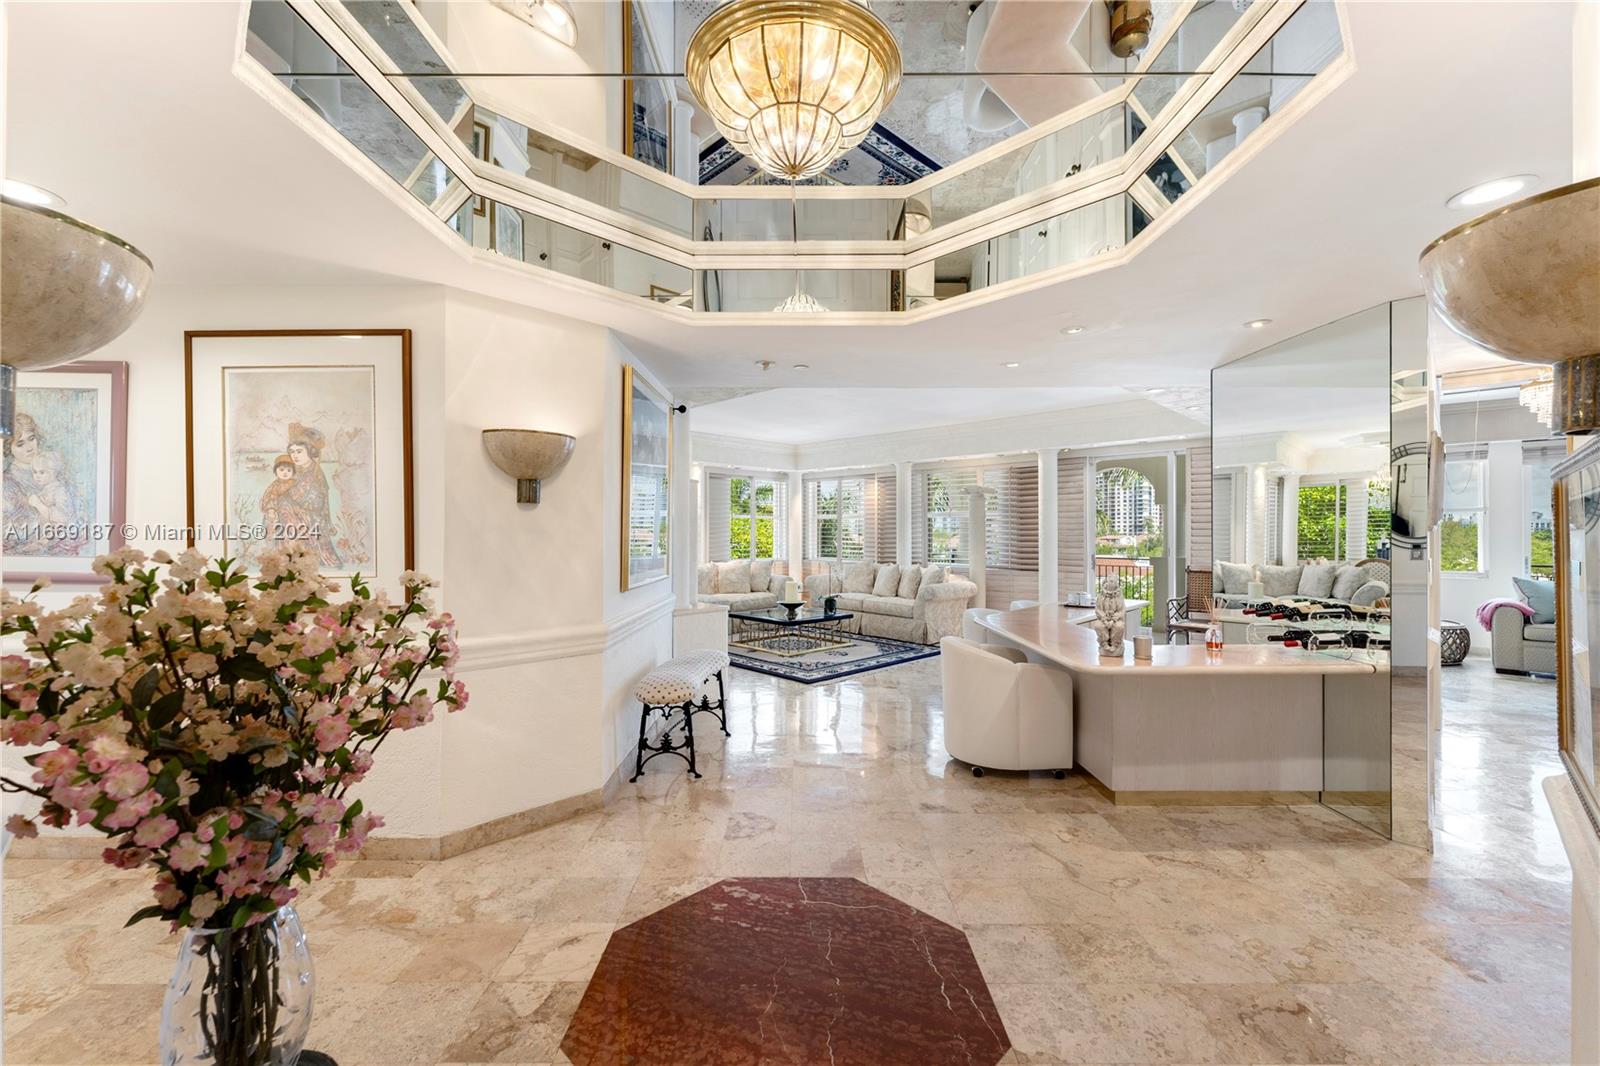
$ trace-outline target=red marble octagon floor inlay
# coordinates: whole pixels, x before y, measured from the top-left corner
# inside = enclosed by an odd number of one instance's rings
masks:
[[[853,878],[752,878],[723,880],[614,932],[561,1044],[575,1066],[731,1066],[757,1063],[853,1066],[994,1066],[1011,1045],[964,933]]]

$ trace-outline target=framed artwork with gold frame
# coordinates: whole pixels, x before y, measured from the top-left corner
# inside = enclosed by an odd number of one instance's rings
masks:
[[[471,129],[471,149],[474,157],[486,163],[492,161],[492,131],[490,125],[474,120]],[[488,200],[482,196],[474,196],[473,201],[473,214],[479,217],[488,217]]]
[[[1595,671],[1595,651],[1600,648],[1600,444],[1590,444],[1556,465],[1552,470],[1556,597],[1558,692],[1558,741],[1561,757],[1592,822],[1600,832],[1600,678]]]
[[[226,330],[185,332],[187,542],[211,556],[233,558],[252,571],[264,549],[297,541],[317,553],[322,574],[343,579],[357,573],[388,585],[414,565],[411,423],[411,332],[405,329],[339,330]]]
[[[623,365],[622,431],[620,562],[620,583],[622,592],[669,577],[670,540],[668,517],[673,412],[666,398],[630,365]]]

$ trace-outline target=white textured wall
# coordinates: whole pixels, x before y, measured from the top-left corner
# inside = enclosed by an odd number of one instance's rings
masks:
[[[670,654],[672,585],[668,581],[623,595],[619,582],[621,364],[636,361],[607,330],[446,288],[414,286],[255,288],[162,286],[158,277],[146,311],[131,330],[94,357],[129,362],[128,521],[182,526],[185,520],[183,332],[187,329],[408,328],[413,331],[413,470],[417,567],[440,579],[439,599],[459,620],[464,652],[458,670],[473,694],[469,709],[387,741],[361,797],[387,820],[385,836],[434,837],[600,788],[632,744],[637,721],[624,699],[638,673]],[[514,481],[495,467],[483,450],[480,430],[500,425],[572,433],[578,442],[568,467],[546,483],[540,506],[516,504]],[[45,593],[47,603],[62,604],[78,591],[62,585]],[[5,768],[27,772],[16,749],[5,749]],[[177,545],[135,539],[146,550]]]

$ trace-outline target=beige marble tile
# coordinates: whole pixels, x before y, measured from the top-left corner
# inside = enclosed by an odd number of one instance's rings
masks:
[[[1519,682],[1509,696],[1480,671],[1447,672],[1440,833],[1434,854],[1385,843],[1324,808],[1115,808],[1081,776],[970,774],[943,754],[936,659],[811,689],[735,672],[730,690],[732,741],[707,745],[701,782],[661,760],[607,808],[439,862],[349,862],[298,900],[318,966],[318,996],[312,1043],[350,1066],[565,1062],[558,1041],[612,930],[729,876],[854,876],[967,932],[1014,1044],[1009,1064],[1339,1062],[1376,1063],[1546,1062],[1565,1055],[1568,870],[1535,785],[1554,768],[1550,689]],[[19,860],[3,865],[6,1063],[152,1063],[160,999],[177,941],[159,926],[120,927],[149,894],[147,880],[87,860]]]

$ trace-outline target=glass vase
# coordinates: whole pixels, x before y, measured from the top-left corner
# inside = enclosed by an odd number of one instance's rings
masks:
[[[163,1002],[160,1035],[161,1063],[169,1066],[295,1066],[307,1037],[312,1015],[314,981],[312,961],[300,921],[292,906],[283,906],[268,920],[240,929],[187,929],[176,965]]]

